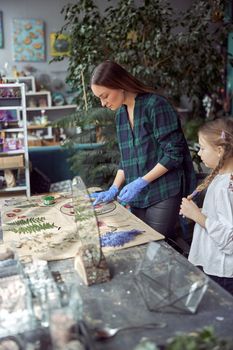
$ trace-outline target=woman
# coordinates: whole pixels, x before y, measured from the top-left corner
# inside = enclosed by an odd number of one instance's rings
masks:
[[[113,184],[109,190],[94,194],[95,203],[112,201],[118,194],[118,200],[130,204],[132,213],[141,219],[153,228],[167,237],[172,237],[174,233],[174,227],[179,215],[179,208],[182,196],[189,193],[195,185],[195,176],[189,150],[182,131],[177,113],[167,99],[157,94],[154,89],[145,85],[116,63],[111,61],[105,61],[96,67],[91,78],[91,88],[95,96],[99,98],[103,107],[116,111],[116,120],[117,134],[121,158],[121,162]]]

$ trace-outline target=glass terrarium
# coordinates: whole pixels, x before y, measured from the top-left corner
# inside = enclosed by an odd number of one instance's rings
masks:
[[[77,281],[69,281],[65,283],[63,280],[56,281],[53,276],[48,266],[47,261],[39,260],[35,259],[33,262],[29,263],[24,266],[24,274],[27,281],[33,297],[32,299],[33,309],[37,323],[43,327],[48,327],[50,322],[51,314],[58,310],[62,314],[68,311],[73,313],[76,320],[77,321],[82,318],[82,300],[79,294]]]
[[[208,285],[208,277],[204,275],[202,271],[188,262],[186,259],[171,248],[163,246],[152,241],[148,246],[144,257],[139,265],[135,275],[135,281],[141,292],[144,300],[147,306],[150,311],[181,313],[195,313],[203,297]]]
[[[2,277],[0,281],[0,337],[4,337],[11,334],[15,334],[31,330],[35,328],[36,324],[32,308],[31,298],[31,294],[29,289],[22,276],[17,274],[18,275],[13,275]]]

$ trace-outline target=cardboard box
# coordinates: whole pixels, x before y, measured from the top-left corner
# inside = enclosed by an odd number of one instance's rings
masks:
[[[42,146],[42,140],[40,139],[36,140],[28,140],[28,145],[29,147],[38,146]]]
[[[18,155],[16,156],[10,156],[0,157],[0,170],[18,168],[23,168],[24,166],[24,156],[22,155]]]

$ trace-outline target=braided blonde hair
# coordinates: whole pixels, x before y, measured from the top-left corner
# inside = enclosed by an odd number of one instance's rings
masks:
[[[233,157],[233,118],[229,118],[225,117],[226,118],[221,118],[210,121],[201,126],[198,133],[203,135],[211,145],[216,146],[222,146],[224,150],[223,154],[220,158],[218,164],[212,171],[204,180],[200,185],[198,185],[194,192],[188,196],[188,199],[192,199],[196,194],[206,189],[224,165],[226,160]]]

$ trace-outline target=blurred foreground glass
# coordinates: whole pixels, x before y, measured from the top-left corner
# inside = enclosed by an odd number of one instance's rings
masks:
[[[49,315],[50,309],[59,307],[61,304],[59,291],[57,285],[54,280],[48,267],[48,262],[38,259],[34,259],[31,263],[27,263],[24,267],[23,271],[25,279],[33,296],[32,300],[34,313],[38,324],[44,327],[49,327]]]
[[[23,279],[21,275],[12,275],[10,276],[2,277],[0,281],[0,337],[2,337],[27,331],[33,330],[36,326],[36,322],[33,311],[32,307],[30,290],[29,290],[27,285]]]
[[[55,350],[66,349],[71,341],[78,338],[78,324],[81,319],[82,321],[83,313],[83,306],[81,297],[78,290],[78,284],[74,282],[75,283],[67,283],[63,285],[62,292],[62,306],[57,308],[50,308],[50,332],[53,348]]]
[[[143,259],[139,265],[135,275],[135,281],[140,290],[144,300],[147,306],[150,311],[179,313],[195,313],[207,289],[208,283],[208,277],[203,274],[204,273],[190,263],[186,259],[171,248],[166,248],[155,242],[151,242],[148,246],[147,250]]]

